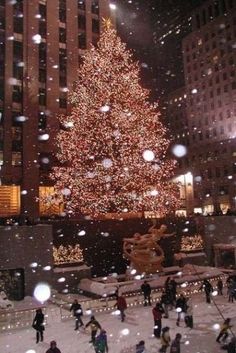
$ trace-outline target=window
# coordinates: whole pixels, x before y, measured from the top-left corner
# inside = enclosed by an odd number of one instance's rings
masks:
[[[200,28],[200,17],[198,13],[196,16],[196,20],[197,28]]]
[[[60,48],[59,51],[59,62],[60,70],[64,70],[66,69],[67,57],[67,53],[66,49],[64,49]]]
[[[204,26],[206,23],[206,13],[204,9],[202,12],[202,20]]]
[[[224,92],[228,92],[228,85],[225,85],[224,88]]]
[[[86,28],[86,17],[83,15],[78,15],[78,28],[81,29],[85,30]]]
[[[223,74],[223,80],[226,80],[227,78],[227,73],[225,71]]]
[[[0,29],[5,30],[5,12],[4,8],[0,8]]]
[[[44,129],[42,130],[46,129],[47,123],[47,118],[44,112],[40,112],[39,114],[38,123],[38,128],[40,129]]]
[[[66,21],[66,0],[59,0],[59,18],[60,22],[65,23]]]
[[[20,64],[17,62],[13,62],[13,77],[19,80],[22,80],[23,76],[23,67],[18,65]]]
[[[47,33],[46,25],[46,21],[44,20],[40,20],[39,23],[39,34],[43,37],[41,38],[46,38],[46,31]]]
[[[39,14],[41,15],[41,19],[46,19],[46,6],[42,4],[39,4]]]
[[[13,31],[16,33],[23,33],[23,1],[21,0],[16,2],[13,7]]]
[[[23,153],[14,151],[13,153],[12,151],[12,165],[14,166],[18,166],[22,164],[22,154]]]
[[[215,169],[215,174],[217,178],[220,178],[221,176],[220,169],[218,168]]]
[[[12,129],[12,139],[16,141],[21,141],[22,139],[22,128],[18,126],[13,126]]]
[[[45,106],[46,104],[46,90],[44,88],[40,88],[39,91],[39,105]]]
[[[78,9],[85,11],[86,7],[86,3],[85,0],[79,0],[78,3]]]
[[[59,29],[59,42],[64,43],[66,43],[66,29],[61,27]]]
[[[60,97],[59,100],[59,107],[61,108],[65,108],[66,110],[67,106],[67,101],[66,97]]]
[[[99,20],[93,19],[92,20],[92,32],[95,33],[99,33]]]
[[[220,126],[220,134],[224,134],[224,127],[222,126]]]
[[[99,7],[98,0],[92,0],[91,9],[91,10],[93,14],[97,14],[98,16],[99,12]]]
[[[220,0],[220,4],[221,12],[224,13],[226,12],[226,9],[225,0]]]
[[[86,33],[79,33],[78,38],[78,45],[79,49],[86,49]]]
[[[208,18],[210,22],[213,18],[213,15],[212,6],[209,6],[208,9]]]
[[[13,102],[20,103],[22,102],[22,97],[23,99],[22,92],[22,87],[20,86],[14,85],[13,87],[12,94],[12,98]]]
[[[39,66],[41,67],[45,67],[46,65],[46,44],[44,43],[40,43],[39,46]]]
[[[217,0],[215,0],[214,5],[214,11],[215,17],[218,17],[220,15],[219,8],[219,1]]]
[[[13,60],[19,62],[23,61],[23,43],[18,41],[14,41],[13,46]]]
[[[236,89],[236,82],[234,82],[236,81],[232,82],[232,88],[233,90]]]
[[[46,82],[46,70],[44,68],[40,68],[39,71],[39,82],[44,83]]]

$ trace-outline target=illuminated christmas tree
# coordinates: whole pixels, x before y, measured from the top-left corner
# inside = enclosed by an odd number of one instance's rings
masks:
[[[59,117],[61,123],[65,128],[59,132],[57,139],[59,151],[57,156],[62,166],[54,168],[52,177],[56,182],[55,187],[58,194],[63,194],[66,200],[66,209],[74,213],[78,212],[95,215],[110,212],[123,212],[154,211],[161,215],[166,214],[177,205],[176,188],[170,181],[174,164],[173,160],[166,160],[166,153],[169,143],[165,129],[160,121],[157,105],[153,105],[148,102],[149,91],[141,87],[139,76],[139,65],[132,60],[132,55],[117,35],[115,30],[107,19],[97,47],[93,47],[85,54],[83,64],[80,68],[75,86],[69,97],[72,108],[71,115]]]

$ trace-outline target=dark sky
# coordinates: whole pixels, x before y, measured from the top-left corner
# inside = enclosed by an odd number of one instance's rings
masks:
[[[144,85],[152,90],[152,95],[154,99],[159,99],[180,86],[184,84],[181,45],[182,40],[191,29],[189,18],[190,18],[191,10],[200,5],[207,0],[116,0],[117,8],[116,12],[117,18],[117,29],[122,39],[135,54],[135,58],[139,60],[141,64],[142,78]],[[166,34],[171,28],[174,32],[165,38],[164,43],[162,43],[162,36]]]

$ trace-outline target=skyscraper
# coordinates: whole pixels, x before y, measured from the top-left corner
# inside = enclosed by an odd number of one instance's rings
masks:
[[[48,171],[55,158],[55,136],[59,128],[57,114],[65,114],[70,108],[67,104],[67,92],[72,88],[84,49],[88,48],[90,43],[97,44],[101,27],[101,19],[110,16],[109,0],[34,0],[30,1],[16,0],[0,0],[0,140],[0,162],[1,166],[0,175],[1,180],[0,193],[0,216],[11,215],[20,213],[32,218],[39,217],[39,195],[52,193],[48,179]],[[45,206],[40,213],[47,213]]]
[[[181,169],[183,173],[191,172],[194,184],[194,199],[193,210],[205,213],[220,212],[236,208],[236,191],[235,187],[236,167],[236,75],[235,69],[236,61],[236,2],[229,0],[208,0],[202,6],[195,9],[192,14],[192,32],[184,38],[182,42],[184,66],[186,101],[186,111],[188,131],[185,135],[185,142],[188,148],[186,157],[181,162]]]

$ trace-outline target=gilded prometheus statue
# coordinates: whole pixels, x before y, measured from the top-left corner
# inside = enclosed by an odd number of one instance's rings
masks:
[[[164,225],[157,229],[155,224],[151,227],[150,227],[147,234],[142,235],[139,233],[135,233],[132,238],[123,238],[123,252],[125,257],[131,261],[131,266],[136,269],[138,273],[145,273],[149,274],[158,272],[162,270],[162,263],[164,259],[164,254],[163,250],[158,243],[161,238],[166,238],[175,235],[175,233],[169,234],[165,234],[167,227]]]

